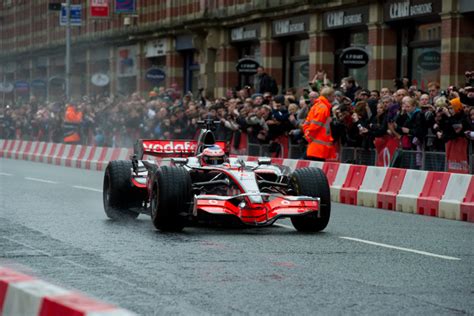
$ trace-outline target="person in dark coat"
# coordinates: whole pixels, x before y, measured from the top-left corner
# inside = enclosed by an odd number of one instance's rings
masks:
[[[255,89],[256,93],[260,93],[263,94],[267,92],[269,92],[273,94],[275,94],[274,87],[272,87],[272,78],[265,72],[263,67],[258,67],[257,69],[257,73],[255,77]]]

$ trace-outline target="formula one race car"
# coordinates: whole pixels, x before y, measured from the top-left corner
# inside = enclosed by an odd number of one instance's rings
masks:
[[[103,201],[106,215],[112,219],[136,218],[141,213],[151,215],[152,221],[156,228],[163,231],[180,231],[185,227],[198,223],[221,222],[237,222],[241,225],[260,226],[270,226],[279,218],[289,217],[293,225],[298,231],[311,232],[321,231],[327,226],[330,216],[330,191],[327,179],[321,169],[315,168],[296,169],[292,173],[289,167],[271,165],[271,158],[261,157],[255,162],[248,162],[238,158],[229,158],[225,152],[226,144],[222,142],[216,142],[212,131],[218,122],[207,120],[200,122],[202,128],[197,141],[138,140],[131,161],[111,161],[106,168],[103,186]],[[162,158],[159,162],[146,158],[150,156],[157,156]]]

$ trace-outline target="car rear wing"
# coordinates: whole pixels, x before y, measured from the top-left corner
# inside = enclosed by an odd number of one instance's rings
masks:
[[[139,139],[135,145],[134,150],[134,154],[138,160],[143,160],[144,155],[148,155],[160,157],[187,157],[194,156],[200,153],[203,148],[198,148],[205,145],[198,145],[198,141],[194,140],[161,140]],[[222,141],[216,141],[215,144],[219,146],[226,152],[228,152],[226,142]]]

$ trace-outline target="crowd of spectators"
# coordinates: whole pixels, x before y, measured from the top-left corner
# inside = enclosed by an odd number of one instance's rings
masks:
[[[123,98],[104,97],[86,98],[71,101],[82,114],[80,130],[82,144],[119,147],[131,147],[137,138],[168,139],[193,139],[198,129],[197,122],[201,119],[211,117],[222,122],[216,131],[217,139],[230,141],[238,148],[241,134],[247,134],[250,143],[272,144],[282,135],[288,136],[292,144],[304,147],[306,142],[300,129],[313,102],[317,98],[322,87],[330,86],[335,88],[336,98],[332,107],[331,131],[335,141],[344,146],[373,149],[376,139],[390,134],[400,140],[400,146],[404,149],[436,151],[443,151],[447,142],[458,137],[474,139],[474,72],[466,72],[466,85],[462,87],[449,86],[442,89],[438,82],[429,82],[427,92],[412,84],[409,79],[394,80],[394,86],[371,91],[358,86],[353,78],[347,76],[337,86],[331,82],[324,71],[318,71],[306,89],[297,90],[289,87],[281,94],[274,95],[269,91],[256,92],[250,87],[229,91],[228,96],[212,99],[206,97],[202,89],[198,97],[188,93],[182,96],[176,88],[156,88],[143,97],[137,93]],[[3,104],[0,108],[0,138],[62,142],[65,105],[59,102],[41,103],[32,97],[29,102],[13,105]]]

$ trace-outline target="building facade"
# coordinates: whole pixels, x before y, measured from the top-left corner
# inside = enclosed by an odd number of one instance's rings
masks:
[[[443,87],[464,85],[464,71],[474,69],[474,0],[394,0],[374,1],[352,0],[325,1],[317,0],[162,0],[138,1],[136,15],[114,14],[113,1],[109,1],[110,13],[108,18],[91,18],[89,1],[70,0],[74,4],[82,4],[82,25],[72,27],[71,95],[75,97],[86,95],[106,94],[110,95],[129,94],[135,91],[146,92],[155,87],[175,86],[183,92],[197,93],[199,88],[204,88],[213,96],[225,96],[229,89],[253,85],[255,67],[260,65],[275,78],[280,88],[305,88],[318,70],[325,70],[332,81],[337,82],[344,76],[351,75],[365,88],[393,87],[393,78],[409,77],[423,90],[429,81],[439,81]],[[0,4],[0,97],[9,102],[21,97],[32,96],[53,100],[64,94],[65,63],[65,27],[59,25],[59,12],[47,10],[50,0],[27,1],[23,0],[2,0]]]

